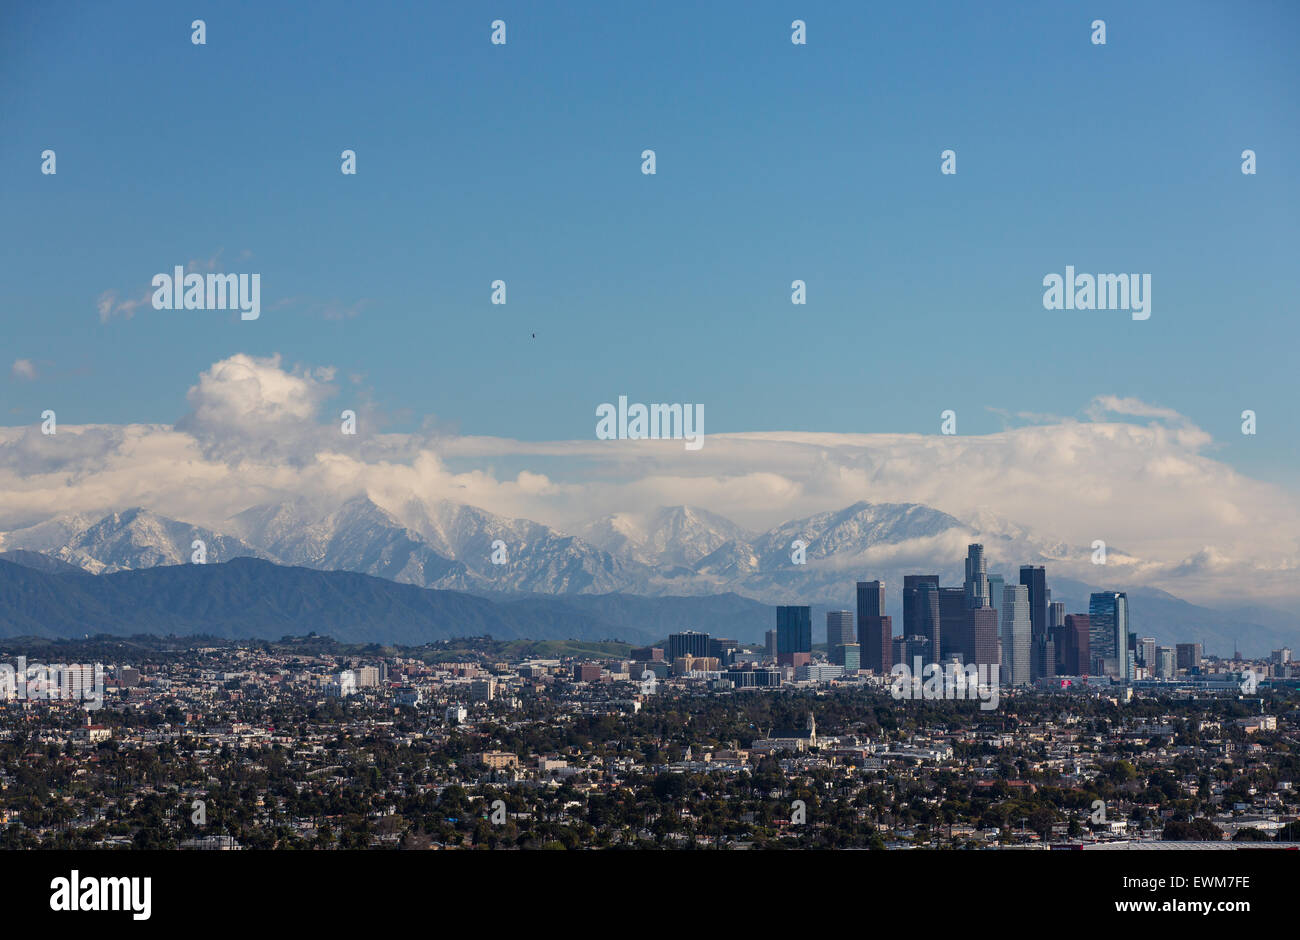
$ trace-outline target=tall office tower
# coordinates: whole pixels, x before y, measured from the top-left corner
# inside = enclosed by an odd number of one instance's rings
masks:
[[[967,655],[964,656],[964,663],[980,666],[989,666],[1000,665],[998,651],[998,616],[995,608],[987,606],[967,609],[966,614]]]
[[[686,631],[681,633],[670,634],[668,640],[668,658],[671,663],[682,657],[687,656],[704,658],[710,656],[710,634],[693,631]]]
[[[1162,679],[1172,679],[1176,674],[1176,667],[1175,648],[1161,645],[1157,650],[1156,677]]]
[[[844,665],[844,645],[857,642],[854,626],[854,620],[852,611],[827,611],[827,641],[828,657],[833,664]]]
[[[811,608],[807,606],[777,606],[777,660],[779,665],[799,665],[809,661],[812,647]]]
[[[872,670],[878,675],[887,674],[893,665],[893,643],[892,616],[867,616],[865,621],[859,621],[859,636],[861,663],[861,668]]]
[[[1031,632],[1029,613],[1028,588],[1022,585],[1009,585],[1004,587],[1002,601],[1002,645],[1004,657],[1002,674],[1006,683],[1015,686],[1028,685],[1031,681],[1031,664],[1030,660]]]
[[[965,589],[960,587],[939,587],[938,592],[939,624],[939,645],[937,651],[932,645],[931,652],[936,657],[935,661],[941,662],[951,654],[965,648],[966,644]]]
[[[940,616],[938,599],[939,575],[905,575],[904,579],[903,598],[903,634],[905,638],[918,635],[930,637],[930,650],[937,654],[940,640]]]
[[[884,585],[880,580],[864,582],[857,582],[857,611],[859,622],[863,617],[872,616],[883,616],[885,612]]]
[[[846,674],[852,674],[858,672],[861,667],[861,646],[855,642],[843,644],[839,647],[840,659],[836,664],[843,666]]]
[[[989,588],[984,552],[982,544],[970,544],[965,562],[965,578],[964,583],[965,605],[968,609],[990,607]]]
[[[1051,663],[1046,662],[1048,619],[1048,599],[1044,566],[1022,565],[1019,572],[1019,583],[1028,589],[1031,630],[1031,655],[1034,660],[1031,666],[1031,677],[1035,680],[1050,673]]]
[[[895,664],[906,664],[911,669],[912,663],[908,649],[908,638],[905,636],[894,636],[891,646],[893,654],[892,661]]]
[[[767,658],[771,660],[776,660],[777,656],[778,635],[776,630],[768,630],[765,634],[765,641]]]
[[[828,649],[832,649],[836,646],[857,641],[854,627],[854,617],[852,612],[847,610],[827,611],[827,643]]]
[[[1062,665],[1060,674],[1074,676],[1090,675],[1091,669],[1090,630],[1090,619],[1088,615],[1078,614],[1067,614],[1060,634],[1063,648],[1058,650],[1058,658]]]
[[[992,607],[999,610],[999,622],[1001,618],[1001,605],[1004,597],[1005,581],[1004,576],[1000,574],[988,574],[989,592],[989,602]]]
[[[1139,647],[1141,651],[1141,663],[1148,671],[1149,675],[1154,675],[1158,662],[1157,643],[1155,637],[1142,637],[1139,642]]]
[[[1202,658],[1202,645],[1198,643],[1178,643],[1176,647],[1176,666],[1178,670],[1200,670]]]
[[[1126,592],[1097,592],[1091,594],[1089,607],[1091,656],[1094,660],[1101,659],[1105,661],[1106,674],[1124,681],[1129,678],[1128,657],[1128,610]]]
[[[1048,628],[1049,632],[1054,628],[1064,626],[1065,606],[1064,602],[1049,602],[1048,611]]]

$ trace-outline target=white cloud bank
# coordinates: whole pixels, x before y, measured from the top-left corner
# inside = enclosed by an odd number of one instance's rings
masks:
[[[68,426],[47,438],[36,426],[0,429],[0,530],[21,527],[64,513],[97,514],[139,505],[172,517],[221,530],[228,517],[252,505],[304,496],[337,502],[366,491],[383,506],[448,499],[570,531],[603,514],[679,504],[698,505],[755,529],[859,501],[924,503],[965,520],[984,514],[1013,520],[1045,539],[1081,547],[1103,538],[1111,551],[1105,583],[1157,586],[1196,601],[1254,595],[1279,601],[1300,596],[1296,583],[1300,513],[1294,493],[1244,476],[1208,455],[1213,439],[1173,410],[1104,395],[1087,405],[1085,421],[1065,419],[978,436],[761,432],[708,435],[703,451],[687,452],[678,441],[523,441],[429,433],[376,434],[376,416],[361,413],[356,437],[341,435],[336,412],[323,406],[335,393],[333,368],[286,367],[279,357],[260,358],[239,354],[213,364],[187,393],[189,410],[175,425]],[[1057,570],[1096,583],[1086,553]],[[513,466],[546,466],[500,476],[488,467],[508,460]]]

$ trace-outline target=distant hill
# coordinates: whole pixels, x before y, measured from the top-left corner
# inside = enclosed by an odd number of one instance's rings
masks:
[[[505,595],[490,597],[423,588],[351,572],[288,567],[253,558],[236,558],[224,563],[171,565],[94,576],[36,552],[13,552],[23,559],[0,559],[0,637],[79,637],[101,633],[124,637],[138,634],[271,639],[314,632],[347,643],[396,643],[412,645],[453,638],[489,635],[499,640],[652,642],[678,630],[694,629],[744,640],[759,638],[775,619],[770,607],[736,595],[649,598],[630,595]]]
[[[360,574],[284,567],[253,558],[237,558],[225,563],[173,565],[94,576],[68,573],[52,574],[8,561],[0,561],[0,636],[74,637],[98,633],[126,636],[138,633],[273,638],[313,631],[346,642],[419,643],[456,637],[489,635],[504,639],[563,640],[567,639],[647,641],[651,634],[626,630],[564,605],[518,603],[502,604],[460,592],[429,590]]]
[[[39,552],[21,549],[0,552],[0,561],[6,561],[35,570],[53,574],[88,574],[84,569],[49,555]]]

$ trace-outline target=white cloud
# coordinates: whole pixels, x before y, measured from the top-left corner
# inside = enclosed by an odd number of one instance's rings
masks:
[[[14,379],[28,381],[34,381],[38,376],[38,371],[36,366],[31,360],[25,359],[16,359],[11,368],[11,374]]]

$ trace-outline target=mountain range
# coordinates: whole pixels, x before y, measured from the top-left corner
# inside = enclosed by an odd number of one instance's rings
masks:
[[[769,605],[794,603],[815,605],[814,638],[821,639],[824,609],[852,608],[856,580],[881,578],[887,585],[887,609],[901,632],[901,581],[903,573],[939,573],[944,583],[959,584],[966,543],[983,541],[992,571],[1002,570],[1013,583],[1020,563],[1047,564],[1055,600],[1067,601],[1067,610],[1087,611],[1087,593],[1116,585],[1093,586],[1052,573],[1052,563],[1089,557],[1090,550],[1047,539],[989,513],[964,521],[922,504],[862,502],[752,532],[716,514],[690,506],[664,507],[645,514],[620,513],[593,520],[573,534],[449,501],[382,506],[365,494],[326,507],[299,500],[255,506],[221,523],[216,529],[181,522],[138,507],[95,518],[68,514],[0,534],[0,559],[56,576],[79,571],[108,576],[190,564],[196,540],[202,542],[209,568],[237,559],[256,559],[281,568],[361,575],[406,586],[487,598],[499,605],[526,605],[539,619],[526,629],[550,631],[544,610],[576,618],[566,638],[608,638],[612,629],[628,641],[661,638],[669,630],[691,627],[752,642],[774,623]],[[1300,639],[1295,616],[1257,604],[1248,612],[1198,607],[1156,589],[1129,588],[1132,630],[1164,642],[1201,641],[1209,652],[1264,652]],[[370,618],[347,606],[359,623],[389,631],[398,602],[386,599]],[[452,628],[439,619],[454,608],[444,605],[417,622],[422,630]],[[524,625],[507,619],[488,632],[507,638]],[[459,635],[472,634],[471,624],[491,619],[483,612],[469,617]],[[0,619],[29,620],[0,605]],[[224,620],[213,632],[251,627]],[[793,560],[796,541],[803,543],[804,565]],[[269,619],[282,626],[294,620],[281,612]],[[1112,562],[1127,557],[1112,546]],[[534,633],[536,639],[557,638],[554,633]]]

